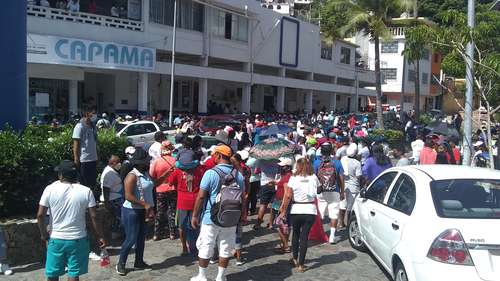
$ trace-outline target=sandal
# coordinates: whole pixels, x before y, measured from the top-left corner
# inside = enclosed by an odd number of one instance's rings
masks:
[[[307,267],[303,265],[300,265],[296,267],[296,271],[300,273],[303,273],[308,270],[308,267]]]

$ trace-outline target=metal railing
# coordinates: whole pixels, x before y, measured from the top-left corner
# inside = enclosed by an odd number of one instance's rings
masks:
[[[39,6],[31,5],[27,5],[27,15],[37,17],[79,23],[89,24],[101,26],[132,30],[133,31],[143,31],[144,27],[143,22],[134,20],[120,18],[100,15],[88,13],[80,12],[72,12],[60,9],[51,8]]]

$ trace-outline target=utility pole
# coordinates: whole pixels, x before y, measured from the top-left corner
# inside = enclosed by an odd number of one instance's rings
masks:
[[[175,55],[176,41],[177,13],[177,0],[174,0],[174,6],[173,27],[172,48],[171,74],[170,93],[169,118],[169,127],[171,128],[173,124],[173,100],[174,90],[175,68]]]
[[[467,44],[466,51],[467,56],[466,61],[466,87],[464,119],[464,126],[463,149],[463,164],[468,166],[471,164],[472,146],[472,109],[473,101],[474,79],[473,77],[474,73],[474,67],[473,63],[474,53],[474,43],[472,40]],[[475,0],[468,0],[468,16],[467,14],[468,27],[472,29],[475,27]]]

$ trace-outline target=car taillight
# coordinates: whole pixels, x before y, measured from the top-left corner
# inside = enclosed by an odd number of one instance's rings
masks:
[[[444,263],[459,265],[474,265],[465,242],[462,237],[459,231],[455,229],[449,229],[440,234],[434,241],[431,246],[428,253],[427,257],[433,260]]]

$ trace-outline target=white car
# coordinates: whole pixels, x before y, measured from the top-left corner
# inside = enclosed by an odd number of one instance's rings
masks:
[[[373,255],[396,281],[407,281],[460,280],[467,281],[486,280],[491,281],[500,280],[500,172],[496,170],[447,165],[421,165],[387,169],[356,197],[350,217],[348,230],[350,244],[357,250],[370,250]]]
[[[162,131],[167,134],[166,128],[160,127],[160,125],[154,122],[150,121],[139,121],[130,121],[118,123],[114,126],[118,136],[125,136],[131,145],[138,147],[143,147],[151,144],[155,141],[154,138],[155,132]]]

